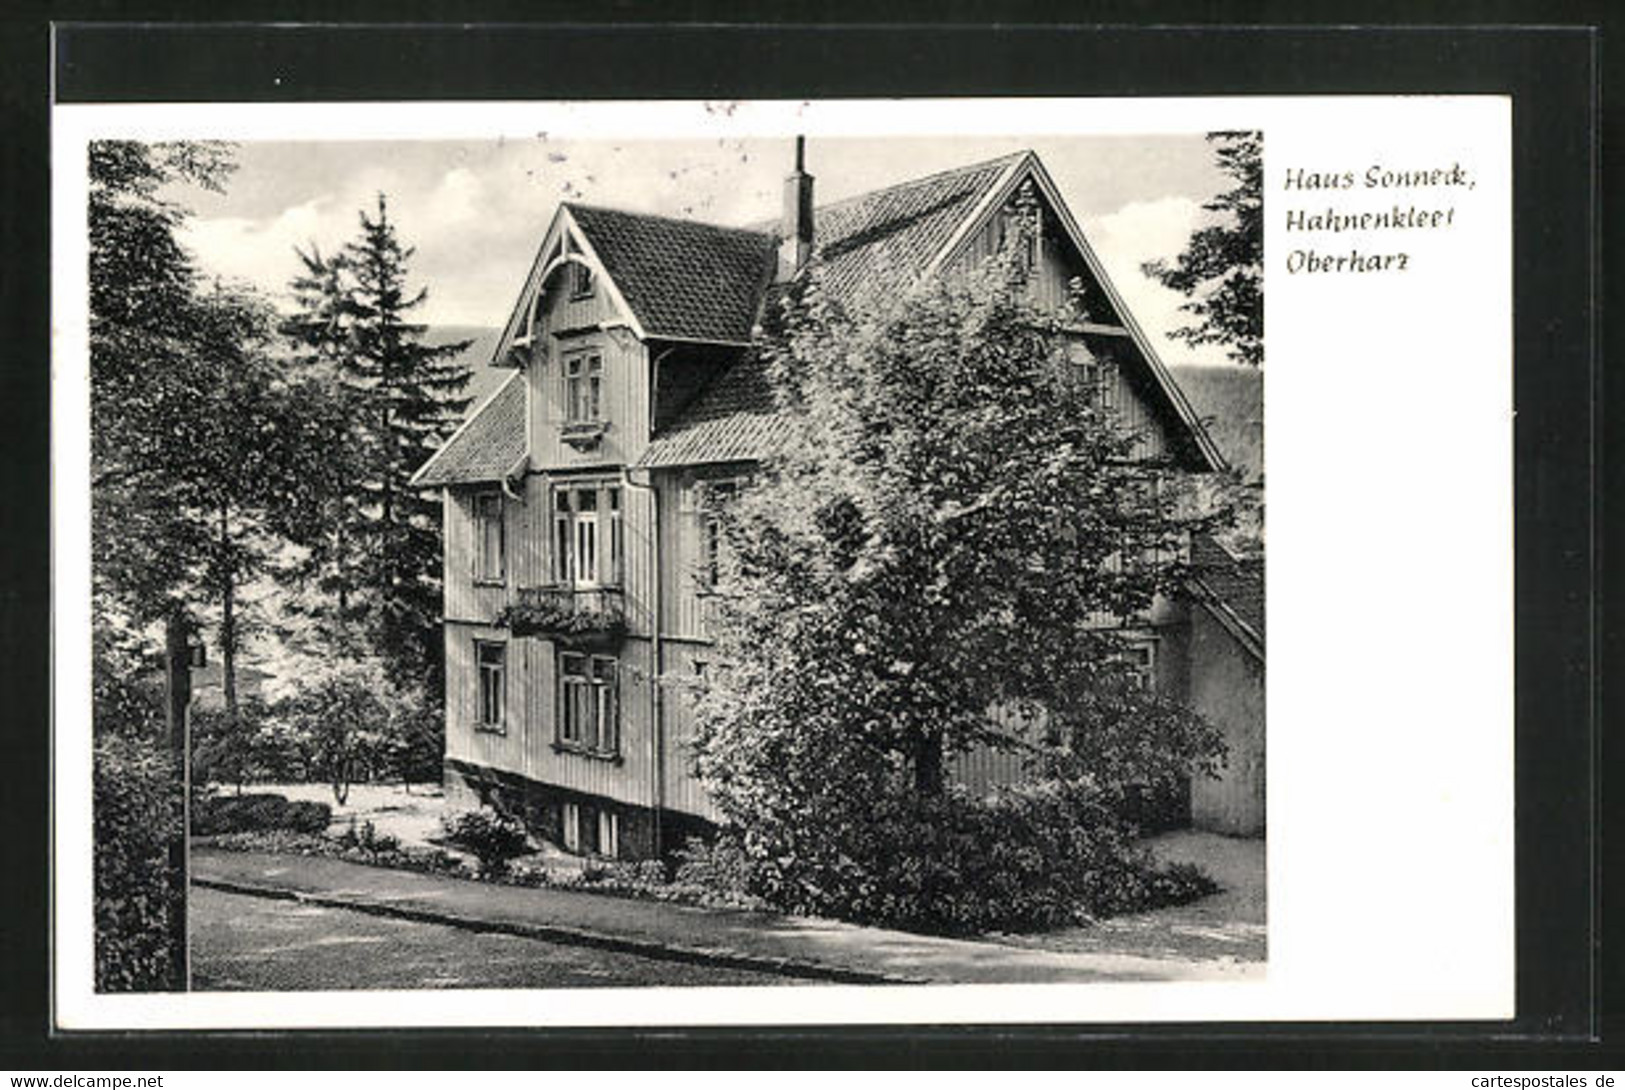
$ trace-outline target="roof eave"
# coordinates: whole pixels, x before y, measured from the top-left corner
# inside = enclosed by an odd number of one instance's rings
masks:
[[[511,370],[507,377],[469,414],[459,426],[422,466],[408,479],[407,486],[413,488],[439,488],[451,483],[464,483],[447,481],[425,482],[425,478],[431,470],[488,408],[500,397],[510,384],[521,377],[517,370]],[[528,450],[523,457],[528,459]],[[527,448],[529,438],[527,434],[526,439]]]

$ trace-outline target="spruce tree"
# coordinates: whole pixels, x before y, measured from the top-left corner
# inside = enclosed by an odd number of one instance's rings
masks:
[[[331,426],[342,432],[344,452],[325,470],[325,488],[303,542],[309,547],[304,570],[322,599],[317,609],[329,637],[352,645],[341,649],[349,657],[381,656],[401,684],[423,685],[430,700],[440,694],[443,666],[438,624],[442,559],[440,500],[408,486],[411,475],[454,431],[469,403],[462,393],[471,375],[456,359],[470,342],[426,344],[427,327],[408,318],[427,298],[427,288],[407,288],[411,247],[402,244],[380,193],[375,215],[360,214],[360,232],[331,259],[314,250],[301,254],[306,270],[293,284],[300,311],[285,327],[312,373],[332,386],[343,416]]]

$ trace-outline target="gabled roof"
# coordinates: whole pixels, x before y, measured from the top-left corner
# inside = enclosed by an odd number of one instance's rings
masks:
[[[1202,534],[1192,540],[1191,557],[1199,596],[1208,609],[1254,654],[1262,660],[1265,637],[1265,590],[1262,560],[1238,558],[1210,535]]]
[[[828,293],[841,302],[871,288],[908,282],[948,263],[1027,178],[1038,185],[1063,230],[1111,302],[1148,369],[1153,397],[1180,427],[1205,465],[1223,469],[1225,461],[1112,285],[1036,155],[1025,151],[911,180],[814,209],[815,248]],[[776,265],[776,224],[741,229],[569,203],[562,206],[549,237],[571,223],[606,273],[636,332],[647,338],[748,346]],[[655,436],[639,464],[659,467],[766,457],[785,428],[774,423],[774,397],[759,364],[748,359],[720,375],[706,391]],[[544,272],[540,253],[525,294],[538,290]],[[524,296],[498,349],[505,349],[525,302]],[[482,473],[492,469],[484,460],[477,460]]]
[[[521,372],[514,371],[415,474],[409,483],[422,487],[501,481],[514,475],[527,456],[526,397],[525,382]]]
[[[565,205],[648,337],[745,345],[750,339],[761,295],[776,260],[774,239],[767,233],[570,203]]]

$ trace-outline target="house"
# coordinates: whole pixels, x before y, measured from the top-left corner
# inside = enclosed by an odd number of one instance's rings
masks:
[[[785,182],[784,216],[776,228],[737,228],[569,203],[559,205],[496,347],[492,364],[512,372],[414,479],[444,493],[447,793],[469,799],[497,796],[572,850],[637,858],[670,848],[718,817],[685,755],[696,724],[681,679],[702,674],[711,658],[704,587],[709,527],[697,500],[702,484],[737,480],[770,456],[785,428],[768,382],[749,345],[771,286],[797,276],[816,252],[836,298],[979,261],[999,250],[1014,215],[1037,208],[1041,226],[1027,252],[1039,301],[1059,306],[1076,277],[1099,303],[1073,333],[1082,358],[1112,362],[1118,412],[1144,433],[1146,449],[1197,472],[1222,468],[1223,458],[1117,295],[1037,155],[1024,151],[817,207],[798,141],[796,167]],[[1143,650],[1147,674],[1158,686],[1223,690],[1225,678],[1187,667],[1194,631],[1184,607],[1169,603],[1147,622]],[[972,754],[955,771],[972,785],[1013,775],[995,754]],[[1218,620],[1200,645],[1227,655],[1230,629]],[[1212,590],[1217,610],[1230,586]]]

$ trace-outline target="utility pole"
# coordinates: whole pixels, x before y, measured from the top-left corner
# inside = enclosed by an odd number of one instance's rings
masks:
[[[189,641],[191,626],[181,607],[175,607],[166,621],[166,717],[170,746],[176,769],[181,773],[181,828],[171,841],[169,853],[170,883],[170,931],[171,981],[174,990],[188,991],[190,982],[188,918],[190,785],[189,712],[191,697],[191,670],[193,654]]]

